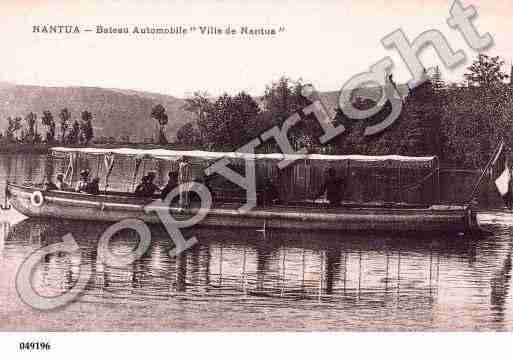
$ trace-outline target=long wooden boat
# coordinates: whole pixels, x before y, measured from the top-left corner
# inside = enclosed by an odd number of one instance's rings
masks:
[[[448,232],[469,233],[479,229],[476,214],[472,201],[485,175],[503,152],[504,144],[502,140],[467,199],[447,204],[440,197],[439,159],[435,156],[426,157],[305,154],[263,154],[232,152],[182,151],[164,149],[104,148],[52,148],[47,164],[55,162],[62,172],[66,169],[66,177],[72,185],[80,168],[95,168],[104,190],[99,196],[68,191],[42,191],[40,186],[7,183],[5,197],[16,210],[29,217],[42,217],[92,221],[116,222],[129,218],[137,218],[151,224],[159,224],[161,211],[169,212],[177,221],[188,220],[200,212],[205,217],[196,225],[248,228],[271,228],[297,230],[321,230],[371,232]],[[176,172],[179,163],[185,157],[195,173],[189,178],[194,181],[205,181],[213,192],[223,187],[230,178],[205,170],[218,161],[228,164],[241,173],[246,173],[249,165],[253,166],[255,185],[264,193],[261,184],[271,180],[279,191],[278,200],[285,205],[258,206],[247,212],[238,211],[241,205],[240,196],[235,201],[216,195],[212,208],[194,208],[182,209],[151,198],[140,198],[130,194],[130,189],[141,176],[141,170],[150,166],[156,170],[159,184],[165,183],[167,171]],[[336,208],[309,202],[323,187],[327,168],[334,170],[337,177],[344,179],[343,200]],[[109,179],[113,171],[118,173],[115,177],[126,186],[123,193],[110,191]],[[43,172],[48,180],[54,174],[53,165]],[[369,202],[369,192],[371,197],[381,202]],[[283,169],[279,166],[284,162],[290,163]],[[215,183],[215,179],[222,179],[221,183]]]
[[[303,230],[317,230],[387,232],[458,232],[467,233],[478,229],[475,211],[469,206],[434,205],[422,207],[409,206],[361,206],[348,204],[337,208],[282,206],[258,207],[245,213],[239,212],[236,205],[221,205],[208,209],[206,217],[197,225],[248,228],[269,228]],[[44,201],[35,204],[31,197],[42,190],[34,187],[8,183],[6,190],[7,199],[16,210],[29,217],[42,217],[109,222],[115,222],[130,218],[137,218],[149,223],[156,224],[160,222],[156,210],[169,210],[172,216],[179,220],[189,219],[203,209],[193,208],[182,210],[174,206],[168,207],[162,202],[115,193],[93,195],[81,193],[58,191],[41,192]],[[151,203],[150,211],[144,210]]]

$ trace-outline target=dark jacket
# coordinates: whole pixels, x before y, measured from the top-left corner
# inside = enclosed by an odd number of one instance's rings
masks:
[[[161,199],[164,200],[165,200],[169,193],[178,186],[178,183],[177,178],[170,178],[168,182],[161,192]]]

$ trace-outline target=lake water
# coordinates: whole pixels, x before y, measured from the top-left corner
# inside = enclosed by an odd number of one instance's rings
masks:
[[[332,233],[305,233],[285,231],[269,231],[265,234],[252,230],[224,229],[194,229],[186,233],[188,237],[195,235],[200,242],[178,258],[169,257],[172,242],[161,227],[152,227],[152,243],[150,249],[140,260],[124,268],[107,267],[98,259],[97,242],[108,225],[70,221],[25,219],[13,211],[0,211],[0,330],[35,330],[58,331],[97,330],[115,331],[239,330],[513,330],[513,299],[511,285],[513,230],[509,225],[512,217],[501,213],[485,213],[480,216],[484,228],[493,234],[477,237],[447,236],[441,235],[392,237],[388,236],[361,236]],[[15,289],[15,277],[20,264],[36,249],[59,241],[68,233],[72,234],[81,248],[81,261],[92,269],[92,276],[83,295],[75,302],[60,309],[46,312],[33,309],[22,302]],[[72,287],[78,276],[79,263],[65,254],[52,254],[45,257],[34,273],[34,288],[46,296],[58,295]],[[8,158],[0,157],[0,193],[6,177],[37,180],[43,158],[22,156]],[[135,237],[121,231],[111,242],[111,251],[124,254],[136,245]]]

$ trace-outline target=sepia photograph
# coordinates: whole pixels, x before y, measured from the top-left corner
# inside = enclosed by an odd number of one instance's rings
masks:
[[[185,349],[179,355],[272,356],[271,346],[292,357],[320,357],[346,346],[344,355],[377,356],[398,348],[408,357],[419,355],[418,345],[440,351],[451,343],[455,353],[479,354],[483,348],[498,348],[498,344],[483,344],[473,353],[472,343],[485,337],[492,341],[513,331],[513,41],[513,2],[474,0],[307,0],[289,1],[195,0],[191,2],[170,0],[4,0],[0,7],[0,204],[0,353],[14,358],[26,352],[90,358],[122,346],[125,357],[153,355],[153,351],[179,341]],[[418,335],[439,333],[436,342]]]

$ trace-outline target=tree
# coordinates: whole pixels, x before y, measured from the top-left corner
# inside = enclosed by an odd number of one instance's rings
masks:
[[[438,110],[438,116],[440,120],[440,144],[442,160],[451,163],[470,168],[482,168],[487,162],[499,137],[506,139],[508,145],[512,145],[511,126],[511,111],[513,104],[513,91],[507,86],[502,86],[504,80],[509,77],[501,69],[505,62],[498,57],[491,57],[484,55],[480,55],[468,69],[470,71],[464,75],[469,85],[468,87],[449,87],[445,93],[444,100]]]
[[[87,111],[83,111],[81,114],[80,133],[79,137],[80,141],[80,143],[87,146],[94,136],[94,133],[92,123],[92,116],[91,112]]]
[[[196,126],[183,126],[178,137],[178,141],[187,144],[192,144],[185,137],[192,135],[197,139],[196,143],[208,150],[216,149],[219,150],[235,150],[248,142],[260,134],[254,132],[258,127],[257,122],[259,121],[261,112],[259,106],[253,98],[245,92],[241,92],[234,96],[224,94],[212,102],[205,94],[196,92],[194,96],[186,100],[185,109],[194,114],[196,122]]]
[[[59,124],[60,124],[61,142],[62,144],[66,144],[66,134],[68,130],[70,125],[71,115],[67,108],[63,108],[59,114],[60,121]]]
[[[286,77],[282,77],[276,82],[274,82],[267,86],[263,97],[264,109],[269,112],[272,119],[273,125],[282,126],[283,122],[293,114],[298,113],[307,106],[311,104],[311,101],[303,96],[302,92],[304,85],[301,79],[296,80],[292,80]],[[324,145],[319,142],[319,138],[323,133],[318,121],[313,114],[304,118],[291,128],[289,132],[291,142],[295,143],[300,147],[305,147],[311,149],[315,147],[319,150]]]
[[[363,120],[355,120],[347,117],[342,109],[338,109],[335,121],[337,126],[343,125],[347,131],[330,142],[336,146],[336,153],[343,154],[384,155],[395,154],[417,156],[438,155],[440,151],[440,125],[441,109],[444,103],[444,92],[435,90],[433,80],[428,77],[428,80],[411,89],[407,101],[403,102],[403,106],[400,115],[390,127],[380,133],[370,136],[364,136],[366,127],[384,122],[392,112],[392,103],[387,100],[382,108],[375,114]],[[375,108],[380,94],[377,88],[361,88],[351,98],[352,106],[360,110],[366,110]]]
[[[152,108],[151,114],[151,118],[157,121],[159,131],[158,138],[158,143],[161,144],[166,144],[168,143],[167,139],[165,135],[165,127],[168,123],[168,116],[166,112],[166,110],[164,106],[160,104],[158,104]]]
[[[222,97],[215,103],[221,103],[220,114],[223,115],[224,122],[222,128],[226,131],[223,135],[226,143],[235,149],[247,143],[260,134],[255,134],[250,131],[252,124],[255,120],[260,110],[258,105],[250,95],[244,92],[241,92],[234,96]]]
[[[8,126],[6,130],[6,136],[5,134],[6,139],[10,142],[16,141],[17,137],[17,133],[22,127],[21,123],[22,119],[19,117],[14,118],[9,117],[7,118],[8,124]]]
[[[72,125],[71,129],[67,135],[67,144],[78,144],[80,139],[80,126],[79,122],[75,120]]]
[[[265,110],[270,112],[275,120],[277,125],[281,125],[289,116],[309,105],[310,101],[305,98],[301,95],[303,84],[301,80],[294,81],[286,77],[281,77],[278,81],[266,86],[265,93],[263,97],[264,105]]]
[[[46,143],[48,144],[52,144],[55,140],[56,125],[51,112],[49,111],[45,111],[43,112],[42,123],[47,129],[46,136]]]
[[[442,159],[450,163],[457,164],[462,167],[477,168],[484,166],[488,160],[496,141],[495,111],[494,107],[498,108],[500,105],[494,96],[489,96],[490,92],[486,91],[484,92],[479,88],[469,87],[471,88],[462,88],[448,94],[448,99],[445,106],[440,110],[442,134]]]
[[[476,86],[488,88],[502,84],[505,79],[510,77],[500,69],[506,63],[498,57],[490,57],[480,53],[478,57],[470,67],[466,68],[471,72],[464,74],[464,76],[470,86]]]
[[[22,141],[28,143],[33,143],[35,142],[36,134],[35,128],[37,117],[37,115],[31,112],[24,119],[26,126],[26,130],[23,137]]]
[[[440,155],[441,115],[441,109],[445,104],[445,94],[444,90],[445,86],[441,78],[441,74],[435,70],[435,74],[411,91],[408,100],[404,106],[399,119],[399,126],[396,135],[401,145],[398,151],[403,154],[419,156],[426,155]]]
[[[439,92],[443,91],[446,87],[446,85],[442,77],[442,74],[439,66],[436,66],[433,74],[431,77],[431,82],[433,86],[433,88],[435,92]]]
[[[199,91],[194,93],[192,97],[186,99],[183,108],[186,111],[192,113],[195,117],[196,124],[198,129],[199,139],[200,144],[205,145],[207,142],[208,132],[207,119],[210,114],[214,111],[214,105],[211,101],[208,93]]]

